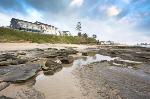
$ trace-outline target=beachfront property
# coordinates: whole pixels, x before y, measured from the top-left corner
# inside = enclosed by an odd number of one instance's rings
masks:
[[[116,44],[112,41],[100,41],[99,44],[104,45],[113,45]]]
[[[61,35],[62,32],[58,30],[58,28],[54,26],[43,23],[37,21],[33,23],[34,22],[30,22],[18,19],[12,18],[10,23],[10,27],[14,29],[17,29],[26,31],[38,33],[49,34],[57,35]]]
[[[62,31],[62,33],[61,34],[65,36],[71,36],[71,35],[70,31]]]

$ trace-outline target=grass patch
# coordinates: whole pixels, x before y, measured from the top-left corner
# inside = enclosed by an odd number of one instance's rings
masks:
[[[23,31],[17,30],[6,28],[0,27],[0,42],[30,42],[35,43],[33,42],[38,43],[63,43],[70,44],[68,43],[73,44],[92,44],[90,43],[94,44],[93,43],[95,44],[96,43],[96,39],[91,38],[87,37],[89,38],[85,38],[76,36],[59,36],[47,34],[37,33]]]

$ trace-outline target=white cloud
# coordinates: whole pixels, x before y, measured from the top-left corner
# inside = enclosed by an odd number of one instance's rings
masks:
[[[70,5],[70,6],[74,7],[75,6],[79,7],[83,4],[84,0],[72,0],[72,1]]]
[[[106,15],[110,17],[118,15],[120,12],[120,8],[119,10],[116,6],[112,6],[108,8],[106,13],[108,14]]]
[[[82,24],[82,30],[84,30],[83,32],[89,33],[87,34],[89,35],[96,34],[99,40],[103,40],[106,41],[111,40],[113,41],[122,43],[127,44],[136,44],[140,42],[147,42],[150,38],[150,37],[146,37],[148,36],[142,34],[142,33],[135,31],[132,26],[128,25],[124,25],[124,23],[118,22],[118,21],[114,19],[102,20],[93,20],[86,18],[87,19],[83,19],[82,22],[83,26]],[[91,27],[92,25],[92,29]]]
[[[32,21],[38,21],[42,20],[43,15],[38,11],[32,8],[26,10],[28,14],[28,15],[24,17],[25,16],[20,16],[29,21],[30,21],[34,22]]]
[[[9,26],[10,25],[10,21],[11,17],[2,13],[0,13],[0,26]]]
[[[42,21],[42,17],[43,17],[40,13],[33,9],[27,9],[27,11],[29,14],[27,15],[23,15],[17,12],[9,13],[10,14],[1,13],[0,11],[0,26],[9,26],[10,24],[11,18],[15,18],[24,20],[32,22],[38,21]]]

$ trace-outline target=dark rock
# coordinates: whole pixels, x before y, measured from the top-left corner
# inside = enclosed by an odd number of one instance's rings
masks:
[[[79,52],[71,48],[67,48],[69,49],[66,49],[66,52],[69,54],[77,54]]]
[[[20,64],[24,64],[29,61],[26,59],[17,59],[17,63]]]
[[[3,82],[1,83],[0,84],[0,91],[4,89],[10,85],[11,84],[7,82]]]
[[[0,58],[0,62],[8,60],[5,58]]]
[[[54,71],[58,69],[58,68],[62,68],[62,65],[53,61],[49,59],[48,59],[45,64],[46,67],[48,67],[48,70],[53,70]]]
[[[44,51],[44,49],[36,48],[36,49],[33,50],[37,51]]]
[[[24,52],[17,52],[17,55],[26,55],[26,53]]]
[[[44,74],[47,75],[53,75],[54,73],[54,71],[52,70],[51,70],[44,71]]]
[[[12,60],[11,65],[13,65],[24,64],[29,61],[26,59],[18,59],[13,61]]]
[[[7,66],[11,64],[11,62],[9,61],[1,61],[0,64],[0,66]]]
[[[0,55],[0,59],[7,59],[5,60],[10,59],[17,59],[17,57],[16,56],[9,53],[4,54]]]
[[[138,66],[142,63],[140,62],[133,61],[125,60],[121,60],[115,59],[111,61],[110,60],[110,64],[124,67],[129,67],[130,66],[134,68],[138,68]]]
[[[0,96],[0,99],[15,99],[13,98],[7,97],[3,95],[4,96]]]
[[[74,60],[75,59],[71,56],[63,56],[65,57],[62,56],[57,58],[64,64],[69,64],[73,62]]]
[[[0,62],[0,66],[4,66],[13,65],[23,64],[29,61],[26,59],[18,59],[14,60],[2,61]]]
[[[69,54],[65,51],[58,51],[56,52],[57,56],[68,56]]]
[[[88,53],[86,52],[82,52],[83,57],[84,56],[88,56]]]
[[[36,75],[37,71],[39,71],[41,67],[39,64],[25,64],[23,65],[19,65],[9,66],[1,68],[0,69],[0,81],[5,82],[23,82],[27,80],[35,75]]]
[[[53,58],[57,57],[57,54],[54,52],[47,52],[43,54],[42,57],[45,58]]]
[[[62,68],[62,65],[53,61],[49,59],[46,61],[44,68],[43,66],[42,68],[44,72],[44,73],[48,75],[48,74],[51,75],[58,71],[59,70],[63,69]]]

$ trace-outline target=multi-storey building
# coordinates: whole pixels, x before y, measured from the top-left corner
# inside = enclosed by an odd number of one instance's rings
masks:
[[[60,35],[61,32],[58,30],[59,29],[54,26],[42,23],[37,21],[33,23],[31,22],[26,21],[18,19],[12,18],[11,21],[10,27],[14,29],[25,30],[23,31],[37,32],[41,33],[48,34]]]

